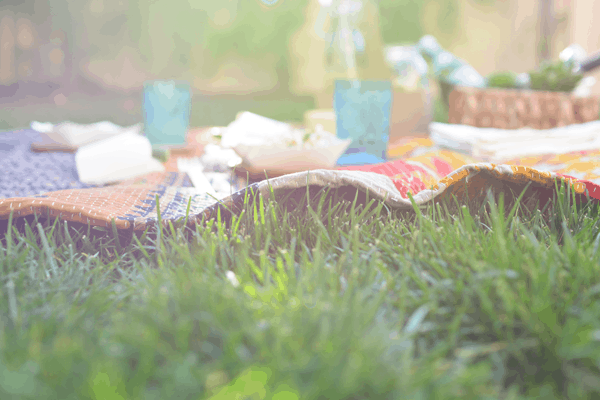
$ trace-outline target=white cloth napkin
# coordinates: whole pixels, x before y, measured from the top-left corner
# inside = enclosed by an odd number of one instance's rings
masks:
[[[541,130],[529,128],[510,130],[491,128],[479,128],[465,125],[430,123],[430,138],[438,145],[457,151],[463,152],[494,162],[498,162],[515,158],[548,154],[563,154],[576,151],[582,151],[600,149],[600,121],[594,121],[586,123],[570,125],[563,127]]]
[[[152,146],[147,138],[133,132],[127,132],[80,147],[75,155],[76,165],[80,181],[92,184],[103,184],[116,182],[154,172],[164,172],[165,168],[160,162],[152,157]]]
[[[70,147],[77,148],[75,159],[79,180],[85,183],[102,185],[132,178],[154,172],[164,172],[165,168],[160,162],[152,157],[152,147],[150,142],[146,137],[141,135],[142,124],[138,124],[128,127],[122,127],[111,122],[106,121],[90,124],[79,124],[68,121],[55,125],[51,123],[44,123],[33,121],[30,127],[46,137],[49,141]]]
[[[122,127],[113,123],[108,121],[104,121],[91,124],[80,124],[68,121],[59,124],[45,123],[33,121],[30,126],[37,131],[52,141],[70,147],[78,147],[101,140],[109,138],[119,134],[130,132],[140,134],[142,127],[141,123],[127,127]]]
[[[152,147],[149,140],[145,137],[132,132],[128,132],[92,143],[79,148],[75,156],[75,161],[80,182],[101,185],[132,178],[154,172],[164,172],[165,168],[160,162],[152,157]]]

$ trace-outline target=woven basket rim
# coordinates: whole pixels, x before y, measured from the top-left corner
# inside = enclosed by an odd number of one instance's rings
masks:
[[[575,96],[572,92],[550,91],[535,90],[531,89],[509,88],[501,88],[489,87],[481,88],[465,86],[455,85],[452,91],[457,91],[465,93],[474,92],[478,92],[483,93],[492,91],[495,92],[501,92],[515,94],[523,94],[556,95],[561,95],[569,98],[578,99],[600,99],[600,95],[580,96]]]

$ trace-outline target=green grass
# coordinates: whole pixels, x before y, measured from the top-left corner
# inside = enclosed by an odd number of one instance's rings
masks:
[[[76,94],[69,97],[70,101],[64,106],[57,106],[52,103],[33,103],[26,105],[21,104],[0,106],[0,130],[7,130],[28,127],[32,120],[57,123],[68,120],[84,124],[107,120],[123,126],[129,126],[143,121],[142,104],[142,95],[109,95],[101,97],[93,97]],[[198,94],[193,96],[191,108],[190,123],[191,127],[225,126],[232,122],[240,111],[249,111],[266,117],[284,121],[302,122],[305,112],[315,107],[314,102],[311,98],[295,96],[288,94],[273,94],[260,97],[238,96],[202,96]],[[123,108],[123,103],[127,100],[133,101],[134,107],[129,111]]]
[[[192,231],[168,227],[156,235],[145,235],[117,245],[110,230],[76,229],[59,222],[40,221],[11,227],[0,251],[0,399],[371,399],[455,399],[596,398],[600,392],[600,222],[596,207],[575,205],[569,191],[559,190],[554,206],[540,211],[530,198],[514,205],[490,198],[485,204],[439,204],[401,215],[387,211],[383,205],[310,192],[286,211],[292,199],[246,206],[242,215],[226,223],[211,219]]]

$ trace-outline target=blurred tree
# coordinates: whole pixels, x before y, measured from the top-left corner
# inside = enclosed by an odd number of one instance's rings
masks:
[[[0,0],[0,8],[4,9],[8,9],[14,13],[21,13],[29,15],[33,15],[35,12],[36,0]]]
[[[262,0],[149,0],[2,0],[1,4],[33,13],[43,2],[50,14],[53,28],[64,31],[68,48],[65,60],[67,83],[72,83],[90,61],[112,61],[115,71],[123,60],[131,60],[136,70],[144,70],[147,76],[193,79],[198,76],[208,79],[216,75],[223,63],[233,55],[238,60],[252,60],[253,67],[275,72],[280,87],[287,87],[291,69],[292,37],[305,22],[309,0],[279,0],[272,6],[266,6]],[[443,45],[451,40],[457,26],[460,0],[372,0],[378,7],[378,15],[366,19],[372,22],[378,20],[378,33],[372,33],[385,43],[415,42],[425,33],[435,34]],[[370,53],[367,59],[370,70],[380,58]],[[103,73],[100,67],[96,66],[101,75],[118,75],[119,71]],[[429,29],[423,20],[433,20],[434,29]],[[369,52],[377,48],[369,45]],[[369,43],[375,39],[365,38]]]
[[[423,34],[421,20],[423,9],[423,2],[419,1],[409,0],[400,1],[396,0],[378,0],[380,15],[382,40],[387,44],[398,43],[413,43],[418,41]]]
[[[129,24],[130,38],[137,44],[140,55],[144,61],[148,62],[151,73],[157,75],[180,75],[189,69],[189,57],[194,45],[205,40],[203,32],[207,22],[206,12],[197,3],[209,3],[180,0],[159,0],[151,2],[137,0],[133,2],[130,12],[130,20]]]
[[[72,6],[69,2],[60,0],[48,0],[47,3],[49,7],[51,25],[53,31],[60,31],[64,32],[64,39],[66,43],[65,47],[67,51],[64,58],[65,66],[65,72],[61,84],[65,89],[69,89],[73,86],[80,71],[77,67],[81,58],[85,55],[81,48],[82,44],[78,39],[80,39],[78,26],[79,20],[73,17],[73,13]]]
[[[233,49],[241,56],[259,56],[264,53],[287,54],[290,36],[303,24],[303,9],[308,5],[308,0],[282,1],[277,7],[269,8],[262,6],[260,0],[231,0],[222,2],[214,2],[213,6],[205,8],[210,14],[211,23],[206,25],[203,32],[206,46],[214,57],[218,57]]]
[[[280,88],[288,90],[290,75],[289,71],[290,45],[291,36],[300,28],[304,21],[304,10],[308,4],[308,0],[282,0],[274,7],[265,7],[260,0],[228,0],[230,1],[215,2],[206,8],[210,23],[205,24],[202,34],[203,40],[203,49],[210,55],[209,59],[216,61],[235,51],[238,56],[260,60],[267,55],[272,55],[277,59],[275,68]],[[204,71],[208,67],[205,62]]]
[[[383,41],[388,44],[403,43],[415,43],[425,34],[434,34],[443,45],[449,44],[458,32],[458,23],[460,15],[460,0],[424,0],[420,1],[410,0],[378,0],[377,3],[380,11],[381,31]],[[486,5],[489,0],[472,0]]]
[[[233,54],[239,57],[254,60],[260,63],[275,61],[275,66],[281,86],[285,86],[288,79],[288,49],[290,36],[302,23],[304,17],[302,11],[308,0],[291,1],[283,0],[274,7],[264,7],[260,0],[223,0],[218,2],[203,0],[157,0],[150,2],[137,0],[132,2],[128,14],[127,26],[130,40],[135,43],[142,59],[148,63],[149,70],[153,75],[190,76],[200,76],[207,78],[215,75],[226,58]]]
[[[424,27],[425,33],[435,35],[442,47],[449,47],[460,32],[459,27],[461,0],[426,0],[423,5],[423,12],[420,20]]]

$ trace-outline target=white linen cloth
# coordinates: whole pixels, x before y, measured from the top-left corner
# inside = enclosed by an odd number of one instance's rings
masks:
[[[542,130],[530,128],[514,129],[481,128],[464,125],[437,123],[430,123],[430,139],[439,146],[466,153],[491,162],[499,162],[521,157],[536,156],[546,154],[563,154],[571,152],[600,149],[600,121],[593,121],[588,123],[578,124]]]
[[[138,124],[128,127],[122,127],[111,122],[106,121],[90,124],[79,124],[68,121],[55,125],[51,123],[41,123],[33,120],[31,127],[52,142],[77,149],[75,156],[76,166],[80,182],[102,185],[132,178],[154,172],[164,172],[165,168],[160,162],[152,157],[152,147],[150,141],[141,134],[142,125]]]
[[[122,127],[109,121],[103,121],[91,124],[80,124],[68,121],[55,125],[49,122],[43,123],[34,120],[30,125],[32,129],[37,131],[52,141],[70,147],[79,147],[100,140],[109,138],[122,133],[131,132],[139,134],[142,129],[142,124],[138,124],[127,127]]]
[[[136,177],[154,172],[164,172],[165,168],[161,162],[152,157],[152,146],[147,138],[134,132],[126,132],[121,134],[88,144],[79,148],[75,156],[76,166],[80,181],[92,184],[106,184]]]

